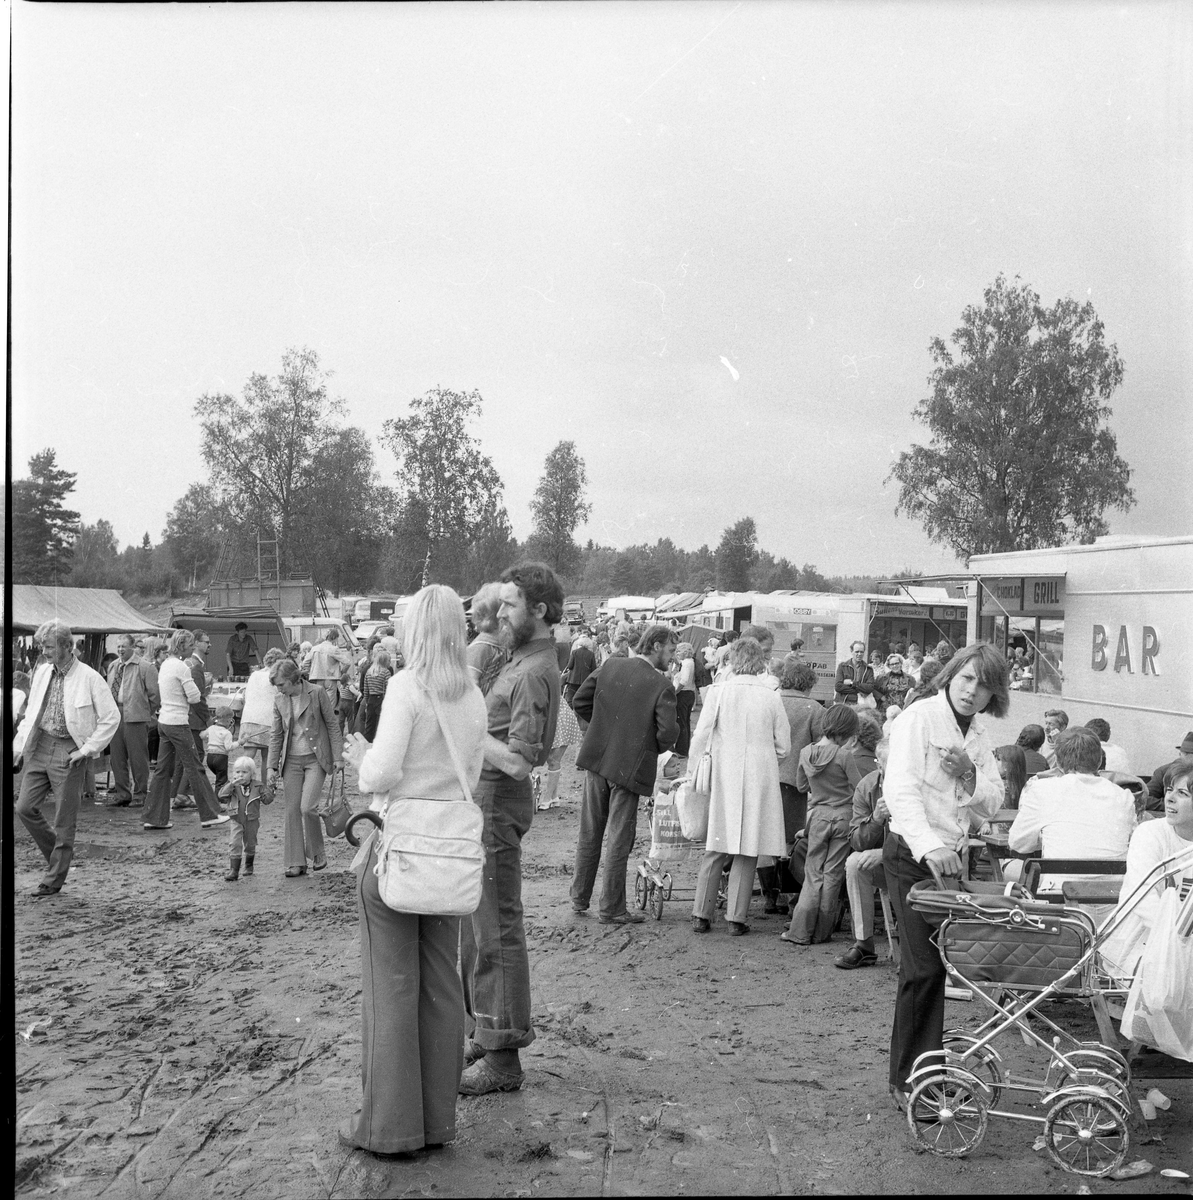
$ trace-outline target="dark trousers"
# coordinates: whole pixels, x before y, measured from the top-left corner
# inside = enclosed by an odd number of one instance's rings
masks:
[[[76,749],[73,739],[54,737],[38,729],[29,734],[33,752],[24,756],[23,777],[15,811],[45,857],[47,869],[42,882],[51,887],[62,888],[73,858],[73,844],[86,771],[86,760],[79,759],[72,767],[68,757]],[[51,797],[55,803],[52,825],[41,815],[41,807]]]
[[[191,794],[189,778],[184,785],[184,768],[181,760],[176,759],[174,771],[171,781],[171,798],[181,794]],[[204,761],[204,750],[200,731],[192,728],[190,732],[196,761],[201,765]]]
[[[686,757],[689,752],[691,736],[691,716],[695,701],[695,692],[683,690],[676,693],[676,714],[679,733],[674,750],[677,755]]]
[[[906,1091],[908,1077],[919,1054],[942,1048],[946,975],[935,939],[936,930],[906,902],[913,883],[932,878],[929,868],[915,860],[902,838],[888,831],[883,850],[883,864],[892,910],[898,924],[900,945],[898,983],[891,1041],[889,1073],[890,1085]]]
[[[113,775],[117,800],[124,802],[133,800],[143,804],[147,794],[149,781],[148,731],[146,722],[127,722],[122,718],[119,727],[109,747],[111,767]]]
[[[797,835],[805,826],[807,810],[808,793],[799,791],[793,784],[781,783],[780,788],[783,810],[785,838],[789,850],[793,845]]]
[[[486,853],[480,906],[474,914],[460,921],[460,958],[468,1034],[484,1050],[518,1049],[529,1045],[535,1037],[531,1019],[530,977],[521,894],[521,843],[532,822],[534,802],[531,782],[503,776],[498,780],[482,778],[474,797],[484,816],[483,840]]]
[[[219,813],[214,793],[203,768],[201,755],[196,755],[192,730],[186,725],[158,725],[160,740],[157,764],[152,778],[144,815],[145,824],[164,826],[169,822],[171,782],[174,776],[176,764],[180,767],[193,790],[201,822],[218,818]]]
[[[215,774],[214,788],[217,793],[228,783],[228,756],[224,754],[214,754],[207,754],[206,763],[207,767]]]
[[[384,694],[368,694],[361,700],[364,707],[364,721],[363,732],[365,739],[371,743],[375,738],[382,705],[384,698]]]
[[[362,1108],[352,1122],[351,1137],[360,1146],[377,1153],[396,1153],[451,1141],[455,1138],[457,1090],[463,1065],[464,1009],[457,959],[460,918],[398,913],[382,902],[375,873],[376,844],[359,876],[357,893],[361,946],[362,990]]]
[[[574,906],[586,909],[589,905],[601,859],[602,842],[608,829],[608,842],[599,911],[601,918],[610,918],[626,912],[626,871],[636,832],[639,796],[589,770],[586,775],[580,819],[579,837],[570,896]]]

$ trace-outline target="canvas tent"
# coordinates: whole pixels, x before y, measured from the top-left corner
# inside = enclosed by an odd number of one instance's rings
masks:
[[[130,606],[117,590],[29,585],[12,585],[11,623],[14,634],[30,636],[46,621],[57,619],[65,622],[75,635],[84,635],[83,660],[97,668],[102,657],[106,635],[124,633],[170,633]]]

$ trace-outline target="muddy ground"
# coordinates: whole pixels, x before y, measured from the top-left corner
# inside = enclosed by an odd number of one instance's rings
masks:
[[[16,836],[18,1195],[90,1198],[509,1196],[616,1194],[1075,1193],[1084,1180],[1059,1171],[1031,1145],[1040,1127],[994,1119],[984,1144],[967,1160],[946,1160],[916,1153],[886,1093],[886,1057],[895,973],[889,963],[847,974],[831,967],[848,939],[804,950],[779,943],[780,919],[755,913],[749,938],[691,934],[688,902],[673,898],[659,921],[623,930],[571,915],[567,895],[577,827],[579,776],[565,767],[562,808],[539,814],[525,844],[525,899],[538,1039],[524,1055],[527,1082],[520,1093],[461,1100],[456,1144],[395,1163],[340,1149],[335,1129],[359,1102],[360,968],[350,847],[333,842],[328,871],[292,881],[282,876],[280,805],[264,810],[256,877],[225,884],[227,831],[200,831],[196,813],[178,813],[171,832],[143,832],[140,811],[88,807],[80,817],[76,865],[58,898],[32,899],[40,858],[22,829]],[[1173,1107],[1145,1129],[1130,1157],[1193,1172],[1193,1081],[1163,1081]],[[1189,1187],[1154,1175],[1130,1184],[1088,1180],[1094,1193],[1149,1191],[1189,1194]],[[1002,1047],[1013,1065],[1025,1070],[1040,1058],[1011,1039]],[[977,1023],[977,1004],[949,1003],[950,1023]],[[1057,1020],[1092,1031],[1071,1003]],[[694,866],[674,872],[689,898]],[[631,874],[649,839],[644,815]]]

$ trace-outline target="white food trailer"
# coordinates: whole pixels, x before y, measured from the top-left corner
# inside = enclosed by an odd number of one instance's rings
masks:
[[[1036,658],[1032,676],[1012,692],[1009,717],[991,724],[998,743],[1013,743],[1024,723],[1042,724],[1046,709],[1063,709],[1074,726],[1098,715],[1111,724],[1111,741],[1127,750],[1132,773],[1147,774],[1176,756],[1175,748],[1193,727],[1193,537],[1145,538],[1116,536],[1098,539],[1094,544],[975,556],[970,561],[968,640],[989,642],[1004,652],[1015,646],[1031,647]]]
[[[727,593],[715,591],[704,595],[698,608],[666,615],[718,630],[741,629],[751,624],[765,625],[775,636],[774,657],[786,655],[794,638],[803,638],[803,657],[816,671],[817,683],[811,695],[825,703],[833,703],[836,666],[850,657],[850,643],[860,640],[866,644],[867,655],[876,648],[886,657],[891,641],[918,642],[925,650],[945,639],[957,646],[964,644],[967,612],[965,599],[951,596],[945,587],[904,587],[902,595],[820,593],[793,591]]]

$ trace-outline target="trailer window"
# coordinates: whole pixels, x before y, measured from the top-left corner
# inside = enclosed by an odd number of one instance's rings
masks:
[[[1038,618],[1036,644],[1038,648],[1035,682],[1037,692],[1060,695],[1063,689],[1063,619],[1051,618]]]

